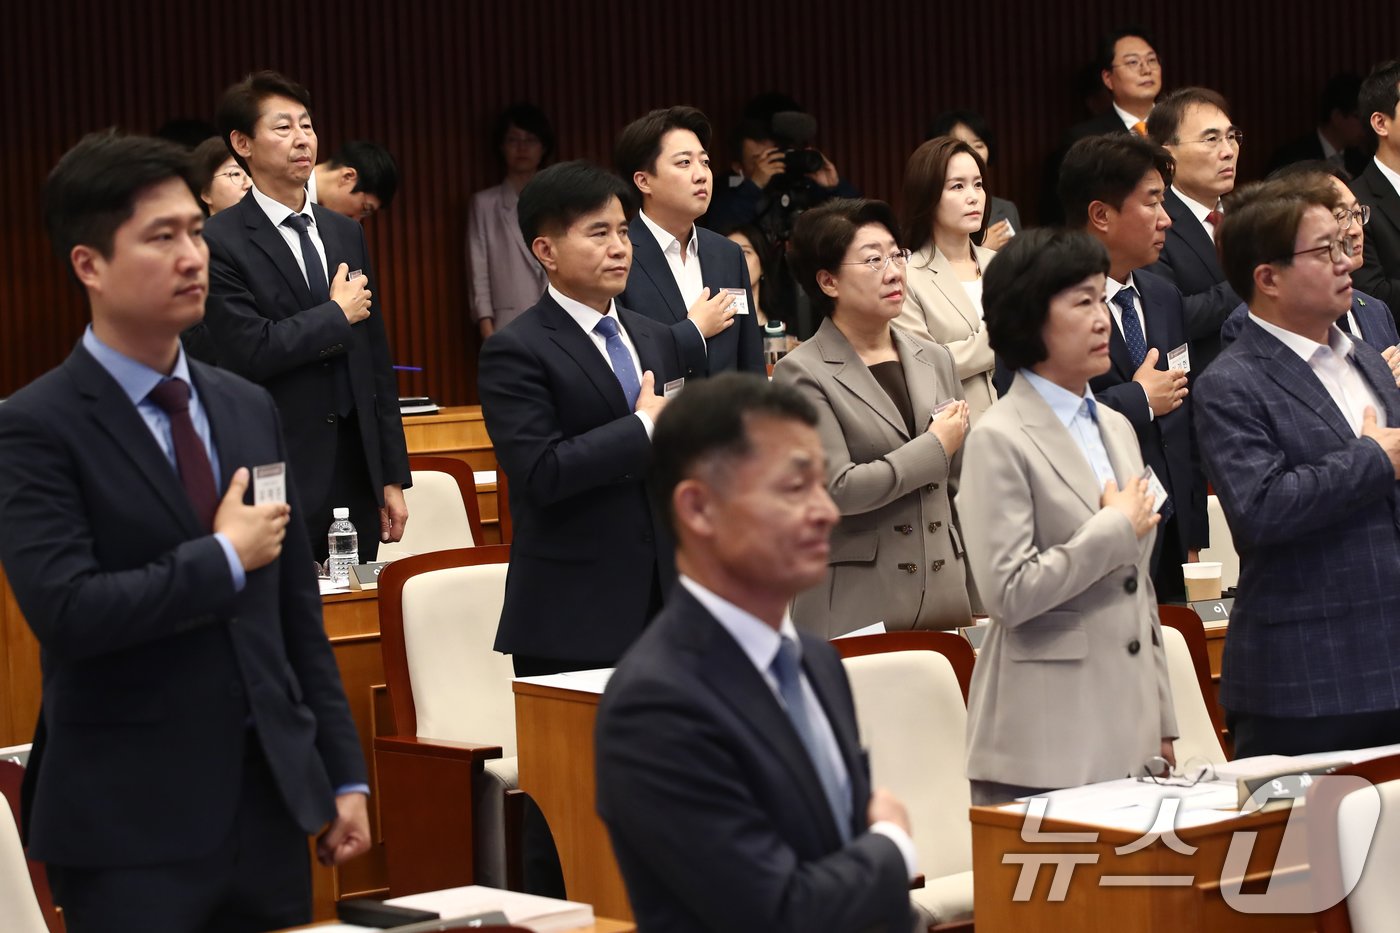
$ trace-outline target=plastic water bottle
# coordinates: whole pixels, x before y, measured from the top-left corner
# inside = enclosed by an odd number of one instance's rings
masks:
[[[349,509],[342,507],[333,509],[333,520],[328,533],[328,571],[334,587],[348,587],[351,568],[359,563],[358,554],[358,540],[356,528],[349,520]]]
[[[772,377],[774,365],[787,353],[787,339],[785,325],[782,321],[770,321],[764,325],[763,336],[763,346],[768,377]]]

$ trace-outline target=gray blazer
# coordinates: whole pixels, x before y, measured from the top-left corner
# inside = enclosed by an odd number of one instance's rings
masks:
[[[995,358],[978,310],[972,303],[947,258],[930,243],[913,254],[908,268],[903,309],[895,324],[916,336],[944,345],[951,354],[969,406],[972,423],[976,423],[997,398],[993,382]],[[973,246],[977,260],[984,270],[996,255],[995,251]]]
[[[1156,533],[1137,539],[1128,520],[1117,510],[1100,507],[1101,491],[1090,465],[1066,429],[1032,385],[1018,374],[1009,390],[969,434],[957,505],[963,520],[971,570],[992,622],[974,669],[969,697],[968,778],[1032,787],[1064,788],[1138,774],[1147,759],[1160,753],[1160,739],[1177,735],[1149,561]],[[1121,414],[1099,405],[1100,434],[1119,482],[1142,473],[1143,465],[1133,427]]]
[[[830,569],[826,582],[797,596],[792,611],[794,622],[805,631],[828,638],[884,620],[888,629],[942,629],[968,624],[971,614],[963,549],[950,501],[950,484],[956,483],[960,457],[949,458],[937,437],[923,430],[934,407],[944,400],[963,397],[948,352],[892,327],[893,340],[906,377],[918,433],[912,439],[896,406],[830,318],[823,320],[815,335],[781,360],[774,369],[774,382],[795,386],[816,405],[819,415],[818,429],[826,457],[830,492],[843,517],[831,540]]]
[[[517,208],[518,196],[507,182],[473,194],[469,209],[467,238],[471,288],[471,317],[477,324],[483,319],[493,319],[495,328],[499,329],[537,303],[547,287],[546,274],[525,243],[518,224]]]

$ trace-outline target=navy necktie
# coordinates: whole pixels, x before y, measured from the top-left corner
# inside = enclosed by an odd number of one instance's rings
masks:
[[[606,341],[606,349],[614,372],[622,387],[629,409],[634,410],[640,393],[640,381],[638,373],[625,344],[621,338],[616,320],[609,316],[603,316],[595,326],[594,330],[604,336]]]
[[[1136,311],[1133,300],[1136,294],[1135,290],[1130,286],[1119,289],[1112,298],[1113,303],[1121,309],[1121,331],[1129,352],[1131,362],[1134,370],[1140,368],[1147,354],[1147,345],[1144,332]]]
[[[203,443],[195,429],[189,412],[190,388],[183,380],[172,378],[161,382],[149,392],[147,398],[164,411],[170,420],[177,473],[202,528],[212,531],[212,523],[219,502],[210,459]]]
[[[843,842],[849,841],[851,834],[852,804],[847,783],[837,772],[818,739],[814,726],[811,721],[801,687],[800,646],[790,638],[782,637],[778,652],[771,665],[786,712],[805,748],[827,798]]]
[[[319,254],[309,235],[311,220],[302,213],[293,213],[283,221],[284,225],[294,228],[298,234],[308,287],[314,300],[319,304],[330,300],[326,271]]]

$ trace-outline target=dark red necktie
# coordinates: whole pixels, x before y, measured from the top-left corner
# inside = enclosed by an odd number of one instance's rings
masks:
[[[189,411],[190,387],[177,377],[160,382],[149,394],[147,398],[169,415],[177,470],[183,487],[203,528],[211,531],[218,500],[211,463],[203,443],[195,430]]]
[[[1219,225],[1223,218],[1222,213],[1216,210],[1211,210],[1207,215],[1205,219],[1213,228],[1218,228]]]

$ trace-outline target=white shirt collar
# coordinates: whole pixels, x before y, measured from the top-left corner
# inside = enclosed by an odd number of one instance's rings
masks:
[[[1377,167],[1382,174],[1389,182],[1398,195],[1400,193],[1400,173],[1396,172],[1386,165],[1377,156],[1374,160]]]
[[[766,677],[781,644],[781,638],[789,638],[801,647],[796,628],[786,610],[779,629],[775,631],[770,625],[743,609],[719,596],[683,573],[679,578],[681,583],[735,640],[757,670]]]
[[[1061,423],[1068,429],[1082,408],[1085,400],[1094,399],[1092,391],[1086,383],[1084,396],[1075,396],[1072,392],[1032,371],[1028,368],[1018,370],[1044,400]]]
[[[1213,207],[1208,207],[1184,194],[1179,188],[1173,185],[1172,190],[1192,212],[1203,226],[1207,224],[1206,217],[1213,210],[1218,210],[1219,206],[1219,202]]]
[[[311,206],[313,202],[311,197],[306,197],[301,211],[296,211],[266,195],[254,184],[251,188],[255,201],[264,212],[275,227],[281,227],[284,221],[294,213],[300,213],[309,218],[313,227],[315,225],[315,217]]]
[[[639,211],[638,215],[657,241],[663,253],[667,253],[674,249],[678,252],[680,248],[678,239],[657,224],[643,211]],[[689,240],[686,249],[687,258],[694,258],[698,256],[698,237],[695,225],[692,224]]]
[[[319,203],[317,189],[317,172],[314,166],[306,186],[309,203]]]
[[[1293,351],[1306,363],[1311,364],[1316,353],[1323,345],[1311,339],[1281,327],[1258,316],[1250,310],[1249,318]],[[1337,325],[1331,324],[1328,331],[1328,346],[1339,359],[1351,356],[1354,351],[1354,343]]]
[[[1336,149],[1318,128],[1316,134],[1321,146],[1324,160],[1330,160],[1340,152]]]
[[[1114,101],[1112,105],[1114,110],[1130,132],[1133,132],[1137,123],[1146,121],[1146,118],[1140,119],[1122,108]]]
[[[1130,272],[1125,281],[1121,284],[1110,277],[1106,277],[1106,295],[1110,303],[1118,292],[1125,288],[1135,288],[1134,281]]]
[[[591,334],[604,315],[583,303],[567,296],[550,284],[547,289],[548,293],[578,325],[587,333]],[[619,329],[621,329],[621,322],[616,310],[615,301],[610,300],[607,315],[618,321]]]

